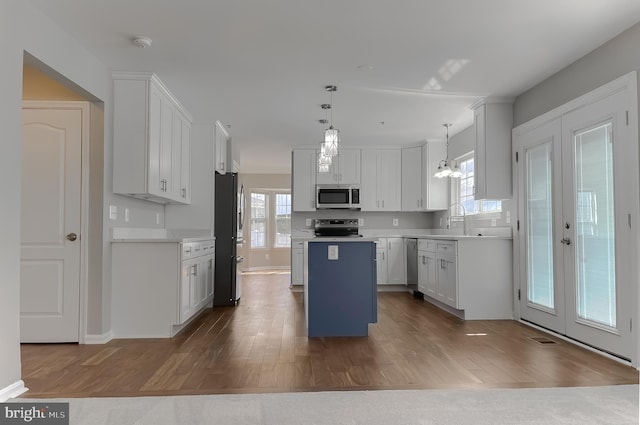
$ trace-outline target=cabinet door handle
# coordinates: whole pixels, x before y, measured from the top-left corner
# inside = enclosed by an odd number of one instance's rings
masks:
[[[187,189],[186,188],[182,188],[182,197],[185,198],[186,198]]]
[[[386,259],[385,258],[385,255],[383,251],[382,253],[382,260]]]

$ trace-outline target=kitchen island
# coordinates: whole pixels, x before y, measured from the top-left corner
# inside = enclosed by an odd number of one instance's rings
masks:
[[[308,337],[353,336],[368,336],[368,324],[377,322],[376,252],[375,239],[361,238],[318,238],[305,242],[304,275],[304,303]]]

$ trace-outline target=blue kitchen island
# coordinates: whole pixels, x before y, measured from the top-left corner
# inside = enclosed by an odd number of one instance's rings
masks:
[[[377,322],[376,246],[374,240],[363,238],[318,238],[305,242],[304,277],[304,301],[308,337],[355,336],[368,336],[368,324]]]

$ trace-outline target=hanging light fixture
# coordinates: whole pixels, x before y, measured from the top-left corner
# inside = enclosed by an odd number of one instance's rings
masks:
[[[330,124],[329,128],[325,130],[324,135],[325,150],[327,155],[333,156],[338,155],[339,143],[340,141],[339,130],[333,127],[332,110],[332,98],[333,92],[337,91],[337,86],[333,85],[325,85],[325,90],[330,93],[330,104],[323,104],[322,108],[326,110],[331,110],[331,115]]]
[[[446,158],[440,161],[436,172],[433,177],[440,178],[448,177],[455,178],[459,178],[462,174],[458,164],[456,160],[450,160],[448,156],[449,136],[449,128],[452,124],[448,123],[442,124],[446,129]]]
[[[318,173],[330,173],[330,167],[332,163],[332,157],[326,153],[326,145],[324,141],[320,142],[320,149],[318,155]],[[325,126],[328,122],[328,119],[322,119],[318,121]]]

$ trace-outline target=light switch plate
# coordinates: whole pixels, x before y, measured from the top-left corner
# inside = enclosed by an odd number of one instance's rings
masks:
[[[364,226],[364,220],[363,218],[359,218],[358,221],[358,225],[360,226]]]
[[[506,212],[506,223],[509,224],[511,223],[510,212],[508,209]]]
[[[497,226],[495,225],[497,224],[496,219],[491,219],[491,226],[493,227]]]
[[[124,213],[124,218],[125,222],[129,222],[130,218],[129,209],[127,208],[125,208]]]
[[[159,225],[160,223],[160,213],[156,213],[156,224]]]
[[[117,206],[111,205],[109,207],[109,218],[112,220],[116,220],[117,218]]]
[[[393,226],[396,227],[399,225],[399,220],[396,218],[394,218],[393,221]]]
[[[305,220],[305,224],[308,228],[309,227],[312,225],[312,219],[308,218]]]
[[[339,246],[337,245],[329,245],[328,248],[328,259],[331,260],[338,260],[339,258],[339,249],[338,251]]]

